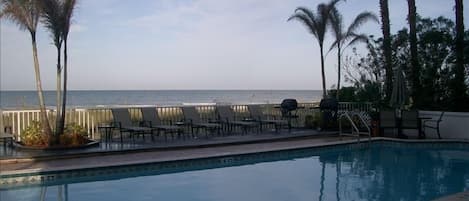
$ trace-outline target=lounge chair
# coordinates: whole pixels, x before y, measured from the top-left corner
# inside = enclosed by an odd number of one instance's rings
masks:
[[[273,117],[270,119],[264,114],[260,106],[258,105],[248,105],[248,109],[251,115],[251,117],[252,119],[260,124],[260,129],[262,132],[263,126],[264,125],[273,125],[277,133],[283,126],[288,126],[290,129],[289,125],[289,122],[286,120],[278,120]]]
[[[142,116],[143,117],[142,126],[151,128],[157,131],[157,135],[159,136],[161,131],[165,132],[164,133],[165,141],[167,141],[167,134],[171,134],[174,140],[174,136],[175,132],[180,138],[183,130],[180,126],[170,125],[163,125],[158,115],[158,112],[156,108],[152,107],[147,107],[145,108],[141,108]]]
[[[387,129],[394,129],[398,128],[397,122],[396,119],[396,115],[394,111],[380,111],[379,116],[379,124],[380,132],[383,136],[384,134],[384,130]]]
[[[201,128],[205,129],[206,133],[206,137],[208,137],[208,132],[211,132],[216,130],[219,135],[222,128],[222,125],[218,123],[208,122],[203,122],[199,114],[194,106],[189,106],[191,107],[182,107],[182,109],[184,117],[184,123],[189,125],[191,128],[191,133],[194,137],[194,135],[198,135],[199,131],[200,127]],[[196,129],[196,131],[194,134],[194,129]]]
[[[133,141],[134,141],[134,135],[136,135],[141,134],[144,138],[144,134],[151,134],[153,141],[153,129],[146,127],[136,126],[132,123],[130,115],[128,108],[113,108],[115,109],[111,109],[114,121],[114,126],[120,131],[121,143],[123,142],[123,133],[126,132],[130,133]]]
[[[233,127],[241,127],[243,133],[247,133],[248,129],[252,129],[258,127],[259,123],[251,121],[240,121],[236,119],[235,113],[231,107],[232,106],[225,105],[227,106],[217,106],[217,110],[219,117],[220,122],[226,125],[228,129],[228,132],[232,133]]]
[[[436,120],[424,120],[423,123],[423,131],[425,134],[425,130],[426,128],[435,129],[437,132],[438,138],[441,139],[442,139],[440,133],[440,123],[442,122],[442,118],[443,118],[445,112],[441,112],[441,113],[438,119]]]

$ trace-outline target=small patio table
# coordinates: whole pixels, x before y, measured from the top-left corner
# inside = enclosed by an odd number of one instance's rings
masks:
[[[298,106],[297,108],[293,110],[287,111],[285,116],[281,115],[284,117],[282,118],[286,118],[288,122],[289,129],[293,128],[291,123],[292,119],[296,119],[300,118],[299,117],[296,113],[300,110],[306,109],[306,107],[302,106]],[[281,107],[280,105],[276,105],[275,107],[274,105],[274,108],[279,109],[281,109]],[[297,124],[298,124],[298,120],[297,119]],[[296,114],[293,114],[294,113]]]
[[[105,140],[103,141],[112,141],[112,133],[115,128],[116,127],[108,124],[102,124],[104,125],[100,125],[99,124],[98,129],[101,135],[101,139],[103,139]],[[104,138],[103,138],[103,134],[104,134]]]

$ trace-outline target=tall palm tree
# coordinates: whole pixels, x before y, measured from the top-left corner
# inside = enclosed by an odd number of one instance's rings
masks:
[[[57,51],[56,88],[56,104],[57,108],[56,127],[56,135],[60,134],[63,130],[60,129],[60,123],[62,118],[60,110],[62,106],[61,102],[62,100],[61,92],[62,88],[62,82],[61,51],[63,41],[62,34],[62,30],[64,25],[62,4],[60,0],[39,0],[42,11],[42,18],[43,23],[50,33]]]
[[[390,30],[390,24],[389,15],[388,0],[379,0],[380,5],[381,19],[382,26],[383,40],[383,44],[384,64],[386,76],[385,83],[386,88],[385,90],[386,100],[389,100],[391,96],[392,90],[392,80],[393,76],[392,61],[391,37]]]
[[[60,124],[60,129],[63,130],[64,128],[65,121],[65,117],[67,94],[68,71],[68,36],[69,34],[72,21],[73,13],[74,10],[77,2],[77,0],[62,0],[64,1],[63,6],[64,25],[62,31],[62,37],[64,41],[64,85],[63,89],[64,93],[63,92],[62,108],[61,113],[62,111],[62,118]]]
[[[411,73],[412,85],[411,96],[413,100],[417,107],[418,107],[420,100],[421,85],[420,82],[420,70],[421,68],[419,63],[417,47],[416,21],[416,16],[417,14],[416,9],[415,0],[408,0],[408,14],[409,32],[410,36],[409,38],[411,58],[411,66],[412,64]]]
[[[50,127],[45,105],[43,94],[41,78],[40,73],[40,68],[38,58],[37,44],[36,39],[36,35],[37,27],[40,15],[40,11],[37,0],[0,0],[2,7],[2,17],[5,17],[18,25],[21,30],[26,30],[30,33],[32,45],[34,66],[36,83],[39,105],[40,109],[41,123],[43,133],[49,136],[53,133]]]
[[[338,70],[337,91],[336,95],[336,99],[339,99],[340,84],[341,78],[341,60],[342,52],[345,48],[358,42],[367,42],[369,37],[365,34],[360,34],[356,33],[357,29],[366,22],[370,20],[377,22],[379,22],[377,16],[371,12],[363,12],[358,15],[349,26],[346,30],[344,29],[343,18],[339,11],[335,7],[331,13],[331,25],[333,33],[335,37],[335,41],[331,46],[329,50],[330,51],[335,48],[337,48]]]
[[[317,6],[317,12],[316,14],[308,8],[304,7],[300,7],[296,8],[295,13],[287,20],[289,21],[294,19],[302,23],[315,38],[316,38],[320,48],[321,65],[322,83],[323,94],[323,98],[327,98],[326,83],[324,67],[324,54],[323,50],[324,44],[325,34],[327,31],[328,24],[330,23],[330,15],[331,11],[340,0],[332,0],[327,4],[322,3]]]
[[[463,0],[455,0],[455,5],[456,27],[456,61],[455,72],[454,83],[452,87],[454,91],[453,90],[453,95],[455,99],[455,106],[454,104],[455,109],[460,110],[462,109],[464,104],[467,104],[468,94],[467,90],[467,86],[465,83],[464,51],[464,27],[463,4]]]

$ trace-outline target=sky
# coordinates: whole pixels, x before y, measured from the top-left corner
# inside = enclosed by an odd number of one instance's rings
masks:
[[[315,10],[316,6],[326,0],[132,0],[78,0],[69,37],[69,90],[147,90],[224,89],[306,90],[318,90],[322,89],[319,50],[316,39],[297,21],[286,22],[297,6],[304,6]],[[30,37],[28,33],[19,30],[15,25],[0,18],[0,90],[36,90]],[[56,75],[56,50],[48,33],[42,26],[38,32],[38,46],[42,83],[44,90],[55,90]],[[424,17],[436,17],[442,15],[454,20],[454,0],[416,0],[417,12]],[[347,26],[358,13],[370,10],[379,16],[379,0],[348,0],[339,4],[338,8],[344,16],[344,22]],[[406,26],[407,0],[389,0],[392,33]],[[335,50],[326,56],[326,78],[327,88],[331,88],[337,81],[337,68]],[[360,32],[381,37],[380,24],[370,22],[361,28]],[[469,0],[464,0],[465,25],[468,26]],[[328,33],[324,46],[329,47],[332,41],[332,35]]]

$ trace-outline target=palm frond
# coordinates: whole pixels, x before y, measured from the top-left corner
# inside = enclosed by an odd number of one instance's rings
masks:
[[[359,42],[368,43],[369,41],[369,37],[365,34],[353,34],[349,36],[353,37],[352,38],[352,39],[347,45],[345,48],[347,48],[349,46],[354,45],[354,44]]]
[[[305,7],[298,7],[295,9],[295,13],[301,13],[307,16],[309,20],[313,21],[317,18],[313,11],[312,11],[309,9]]]
[[[318,14],[317,19],[317,25],[318,35],[322,38],[319,40],[324,41],[326,30],[327,32],[327,27],[331,22],[331,17],[332,13],[336,11],[336,4],[342,0],[331,0],[330,2],[326,4],[322,3],[317,6],[317,10]]]
[[[44,25],[49,31],[56,47],[60,48],[63,40],[62,35],[62,30],[65,23],[64,21],[63,6],[62,2],[59,0],[42,0],[40,1],[40,5],[42,10],[42,22]]]
[[[339,11],[335,7],[331,9],[330,16],[330,25],[332,29],[332,31],[335,36],[336,40],[342,40],[343,36],[343,31],[344,27],[343,22],[343,18]]]
[[[77,2],[77,0],[62,0],[65,1],[63,5],[65,20],[65,25],[63,28],[62,33],[64,38],[66,39],[68,36],[70,29],[72,21],[73,13],[75,12],[73,12],[76,6]]]
[[[327,54],[337,47],[342,43],[342,40],[340,40],[336,39],[331,45],[327,53]]]
[[[312,32],[316,32],[317,27],[318,23],[317,17],[314,13],[314,12],[309,9],[305,7],[299,7],[295,9],[295,13],[299,13],[303,14],[307,17],[311,24],[313,29],[309,30]]]
[[[296,20],[303,24],[308,30],[308,31],[316,37],[317,37],[317,31],[315,20],[315,14],[308,9],[303,7],[299,7],[295,10],[295,14],[294,14],[286,21],[295,20]]]
[[[368,21],[370,21],[370,20],[378,23],[379,21],[378,17],[373,13],[371,12],[362,12],[355,18],[348,28],[347,34],[348,33],[353,33],[362,25]]]
[[[31,34],[35,34],[37,29],[37,25],[39,20],[39,15],[40,13],[37,2],[36,0],[1,0],[2,7],[1,16],[5,18],[18,25],[21,30],[28,30]]]

